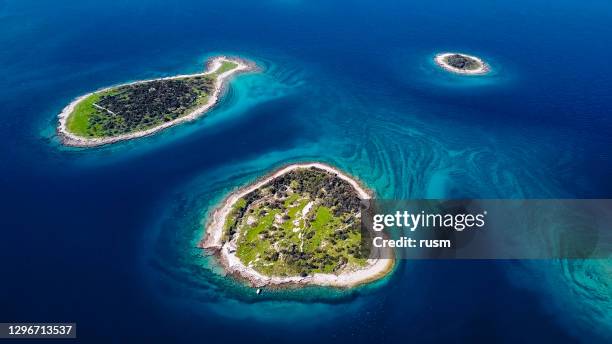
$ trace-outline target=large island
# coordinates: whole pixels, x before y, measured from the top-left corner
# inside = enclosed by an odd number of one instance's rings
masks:
[[[361,229],[361,202],[371,198],[371,193],[362,187],[356,180],[328,165],[317,163],[303,163],[286,166],[233,193],[213,212],[208,221],[202,247],[216,254],[226,272],[248,282],[254,287],[273,286],[317,285],[340,287],[351,287],[381,278],[391,270],[394,262],[393,255],[389,248],[377,249],[368,244]]]
[[[489,72],[489,68],[482,59],[478,58],[479,57],[458,53],[442,53],[435,56],[434,61],[442,68],[448,71],[455,73],[469,75],[481,75]]]
[[[58,133],[63,143],[68,146],[89,147],[103,145],[149,135],[174,125],[195,119],[214,106],[227,80],[238,73],[253,70],[255,65],[240,59],[222,56],[209,59],[207,72],[189,75],[182,75],[152,80],[139,81],[103,89],[81,96],[69,104],[59,115]]]

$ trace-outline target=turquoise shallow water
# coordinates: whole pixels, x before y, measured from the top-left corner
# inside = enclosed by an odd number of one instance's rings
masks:
[[[2,80],[0,133],[6,142],[0,149],[3,219],[2,272],[13,277],[2,282],[0,304],[7,319],[77,320],[82,340],[105,342],[128,338],[140,341],[196,341],[204,335],[212,342],[329,341],[400,341],[605,342],[612,334],[610,261],[435,261],[401,262],[388,279],[351,291],[316,288],[255,295],[254,291],[220,275],[217,266],[195,246],[203,234],[203,218],[227,193],[283,164],[295,161],[321,160],[348,171],[384,198],[609,198],[612,192],[610,181],[610,112],[612,76],[598,54],[610,50],[609,3],[501,4],[470,0],[472,6],[434,3],[296,2],[279,1],[163,4],[159,2],[128,1],[110,6],[87,1],[50,6],[25,2],[0,2],[0,29]],[[54,134],[55,116],[72,98],[100,87],[128,81],[201,71],[205,58],[219,53],[234,54],[257,61],[263,72],[237,77],[216,109],[202,119],[147,138],[93,150],[62,148]],[[492,65],[492,74],[469,79],[441,72],[430,59],[440,50],[464,51],[482,56]]]

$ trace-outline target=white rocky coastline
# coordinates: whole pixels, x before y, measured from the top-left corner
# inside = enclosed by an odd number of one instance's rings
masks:
[[[59,120],[57,131],[59,137],[64,145],[76,147],[92,147],[110,144],[122,141],[148,136],[175,125],[194,120],[203,115],[217,103],[222,92],[228,80],[232,77],[238,74],[256,70],[257,66],[253,63],[239,58],[222,56],[218,56],[210,59],[207,63],[207,71],[195,74],[183,75],[147,80],[142,80],[114,86],[104,88],[78,97],[65,107],[58,116]],[[145,130],[111,137],[89,138],[76,135],[67,130],[67,121],[69,116],[74,110],[77,104],[94,93],[101,92],[118,86],[122,86],[143,83],[155,80],[165,80],[207,75],[213,73],[222,66],[222,62],[234,62],[238,66],[217,76],[214,89],[206,103],[187,114],[173,120]]]
[[[247,281],[251,285],[255,287],[286,287],[306,285],[328,286],[346,288],[352,287],[382,278],[393,269],[394,259],[381,257],[393,257],[392,248],[373,248],[374,252],[370,256],[365,267],[337,274],[330,274],[318,273],[304,277],[298,276],[265,276],[248,266],[244,265],[236,255],[235,241],[223,242],[223,229],[226,218],[237,200],[278,177],[297,168],[306,168],[315,167],[329,172],[348,182],[358,193],[361,199],[368,199],[372,198],[372,193],[361,186],[359,182],[331,166],[317,162],[312,163],[297,163],[286,166],[266,176],[251,184],[232,193],[210,215],[205,230],[205,237],[201,244],[202,248],[213,251],[218,258],[226,273]]]

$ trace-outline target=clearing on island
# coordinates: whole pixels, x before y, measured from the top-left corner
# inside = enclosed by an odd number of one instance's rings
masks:
[[[343,286],[351,286],[384,276],[392,267],[392,260],[373,258],[371,245],[366,240],[362,240],[361,223],[361,200],[369,195],[353,180],[326,165],[320,164],[305,165],[291,165],[255,185],[228,199],[208,227],[204,247],[217,248],[221,256],[221,261],[226,270],[250,281],[252,285],[287,284],[313,284]]]
[[[60,115],[60,123],[58,130],[65,144],[76,146],[94,146],[144,136],[178,123],[195,118],[214,105],[222,88],[224,80],[234,73],[251,69],[243,60],[221,57],[209,60],[209,72],[136,82],[103,89],[81,97],[71,103]]]

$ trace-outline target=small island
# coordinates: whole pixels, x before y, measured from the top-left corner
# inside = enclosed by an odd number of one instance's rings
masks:
[[[489,67],[480,58],[469,55],[457,53],[442,53],[437,55],[436,55],[434,59],[437,65],[448,71],[455,73],[467,75],[481,75],[489,72]]]
[[[356,180],[328,165],[320,163],[300,163],[284,167],[229,195],[209,218],[201,247],[214,253],[227,273],[247,281],[254,287],[273,287],[311,285],[342,287],[351,287],[381,278],[391,271],[394,263],[393,252],[388,248],[375,248],[362,239],[361,218],[361,202],[371,198],[371,193],[362,187]]]
[[[242,59],[221,56],[210,59],[207,64],[208,71],[203,73],[132,82],[127,84],[105,88],[79,97],[69,104],[59,115],[59,124],[57,130],[63,144],[78,147],[93,147],[150,135],[171,126],[198,118],[215,105],[227,80],[232,76],[255,69],[255,65]]]

